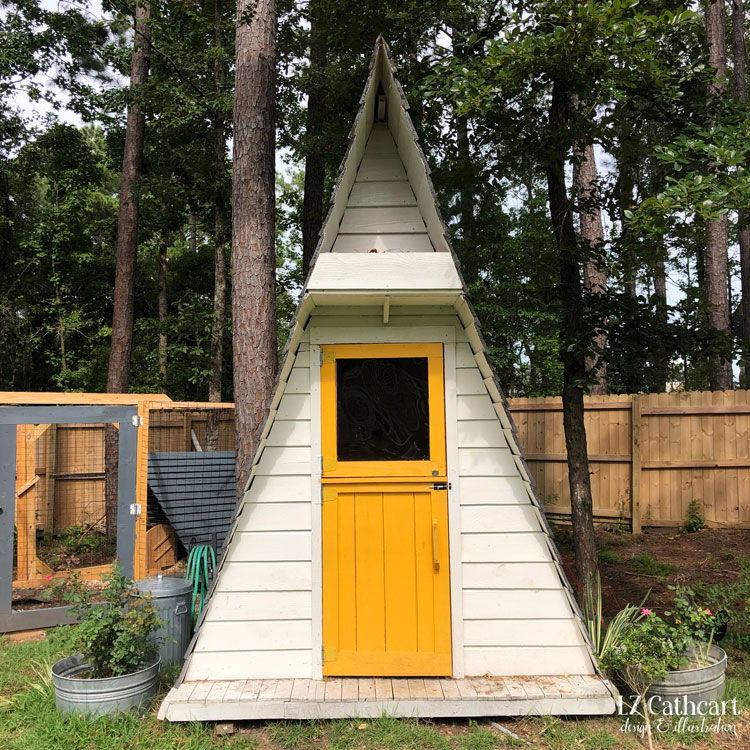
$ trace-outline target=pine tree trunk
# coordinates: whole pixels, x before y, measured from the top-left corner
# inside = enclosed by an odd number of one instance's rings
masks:
[[[634,204],[634,192],[635,184],[634,173],[635,169],[632,158],[628,152],[623,153],[621,149],[618,161],[618,172],[616,184],[616,191],[618,214],[621,226],[622,239],[624,239],[628,231],[625,212],[632,209]],[[624,292],[634,300],[637,296],[636,277],[637,269],[633,252],[626,244],[621,261],[624,268]],[[627,142],[630,136],[628,126],[624,123],[619,134],[620,142]]]
[[[655,299],[655,311],[661,335],[666,334],[668,322],[667,284],[666,267],[664,257],[659,257],[656,262],[653,275]],[[654,366],[655,373],[654,384],[658,391],[665,392],[667,388],[667,384],[669,357],[666,352],[660,352],[655,359]],[[660,243],[659,251],[663,254],[663,244]]]
[[[232,293],[234,384],[238,496],[243,489],[264,417],[271,396],[277,368],[277,340],[275,301],[275,126],[274,120],[276,0],[241,1],[237,5],[236,66],[232,208]]]
[[[132,98],[128,107],[119,201],[112,336],[107,383],[107,393],[125,393],[128,389],[133,331],[134,282],[137,254],[139,208],[138,183],[141,177],[145,136],[145,118],[139,102],[139,89],[146,82],[148,75],[150,51],[150,28],[148,24],[150,17],[150,7],[148,3],[140,3],[136,6],[135,25],[139,33],[135,34],[131,65],[130,93]]]
[[[576,234],[572,218],[572,212],[565,182],[565,151],[560,151],[570,112],[570,94],[559,81],[554,81],[549,115],[551,125],[558,131],[554,140],[558,153],[551,157],[546,167],[550,213],[560,261],[560,295],[563,314],[560,351],[563,364],[563,414],[571,504],[571,513],[576,559],[576,572],[580,596],[593,583],[596,571],[596,556],[593,520],[593,509],[584,418],[583,383],[586,373],[585,357],[579,342],[584,322],[584,310]]]
[[[709,386],[711,390],[727,390],[733,388],[733,379],[731,361],[728,355],[730,330],[728,263],[728,222],[726,216],[706,221],[706,298],[708,327],[716,336],[709,359]],[[709,61],[716,74],[716,79],[709,84],[709,94],[716,97],[724,95],[726,86],[727,64],[725,43],[726,25],[724,0],[715,0],[706,6],[706,31],[709,48]]]
[[[750,384],[750,212],[740,211],[738,217],[738,241],[740,252],[740,260],[743,326],[742,334],[743,344],[742,368],[744,373],[742,387],[747,388]],[[746,48],[743,0],[732,0],[733,93],[742,104],[747,102],[746,63]]]
[[[579,215],[581,238],[585,255],[583,272],[585,292],[589,295],[604,295],[607,289],[607,275],[603,268],[604,254],[604,231],[599,203],[598,176],[593,144],[581,146],[577,144],[574,148],[575,159],[573,171],[573,184],[574,194],[579,204]],[[594,395],[605,395],[607,391],[607,366],[604,354],[607,344],[607,335],[605,329],[596,329],[591,345],[600,352],[586,358],[586,367],[589,372],[596,371],[596,382],[589,391]]]
[[[145,136],[145,117],[139,102],[139,89],[147,81],[150,58],[150,6],[146,0],[137,4],[135,12],[135,33],[131,63],[130,92],[132,97],[128,107],[119,201],[112,331],[107,382],[107,393],[124,393],[128,391],[133,338],[134,288],[137,253],[139,206],[138,183],[141,177]],[[105,494],[106,532],[109,537],[117,537],[117,523],[118,431],[109,425],[105,430]]]
[[[227,216],[225,190],[227,177],[226,170],[226,137],[224,120],[218,110],[213,121],[214,141],[214,239],[215,243],[214,258],[215,263],[212,330],[211,335],[211,360],[212,364],[208,387],[208,402],[220,402],[222,398],[223,352],[224,329],[226,316],[226,252]],[[218,52],[223,48],[223,9],[222,0],[215,0],[214,11],[214,42],[217,52],[214,62],[214,78],[216,105],[218,109],[226,76],[225,65]],[[205,451],[218,451],[219,431],[219,412],[215,410],[208,410],[205,443]]]
[[[162,236],[159,243],[158,291],[158,315],[159,325],[158,348],[158,358],[162,392],[166,393],[167,371],[167,357],[168,337],[166,328],[168,312],[167,293],[167,245],[166,238]]]
[[[320,12],[319,3],[312,0],[309,5],[310,33],[309,81],[306,130],[307,136],[302,221],[303,257],[303,276],[307,276],[318,241],[323,219],[323,205],[325,174],[325,156],[322,139],[325,118],[324,81],[327,46],[324,22],[319,16]]]

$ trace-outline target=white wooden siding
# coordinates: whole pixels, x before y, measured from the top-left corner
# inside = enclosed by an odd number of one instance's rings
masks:
[[[249,622],[257,620],[283,619],[288,621],[295,620],[309,620],[311,608],[312,591],[287,591],[280,598],[277,591],[216,592],[211,598],[206,622],[210,623],[226,621]]]
[[[339,233],[356,234],[409,233],[425,233],[425,226],[417,206],[381,207],[370,206],[359,208],[348,208],[343,217]]]
[[[461,545],[463,599],[464,661],[466,675],[490,674],[504,676],[518,674],[549,675],[574,672],[593,673],[593,667],[581,631],[551,552],[537,509],[532,503],[527,484],[523,481],[510,438],[488,393],[488,382],[468,344],[459,342],[456,347],[457,418]]]
[[[273,650],[287,650],[312,649],[311,620],[271,620],[242,622],[233,621],[213,622],[206,623],[202,629],[200,641],[196,646],[196,652],[213,652],[211,653]]]
[[[462,567],[463,590],[476,589],[490,589],[494,590],[509,589],[560,589],[560,580],[558,570],[552,561],[528,563],[464,563]]]
[[[312,671],[312,650],[308,648],[296,650],[241,651],[221,652],[193,652],[186,676],[186,680],[235,680],[258,679],[308,678]],[[210,675],[210,677],[203,677],[198,675]]]
[[[310,361],[308,344],[302,344],[277,407],[275,417],[254,470],[254,476],[244,499],[219,577],[186,672],[186,679],[259,679],[273,677],[312,677],[312,559],[311,548],[312,512],[310,474],[311,470]]]
[[[490,530],[496,530],[504,532],[528,532],[539,527],[539,521],[536,509],[530,505],[510,505],[488,504],[467,506],[461,510],[460,528],[463,533],[486,533]]]
[[[287,561],[261,562],[240,562],[236,561],[223,567],[220,573],[220,578],[217,588],[217,592],[278,591],[302,591],[311,590],[311,566],[309,562],[291,562]]]
[[[499,644],[506,646],[526,646],[528,642],[528,636],[529,630],[534,630],[539,640],[550,646],[581,646],[581,638],[580,631],[574,619],[571,617],[566,619],[534,620],[522,619],[467,621],[464,627],[464,638],[467,646],[476,646],[493,647]]]
[[[563,619],[571,616],[570,605],[566,595],[560,587],[556,590],[540,589],[500,589],[485,588],[481,589],[465,589],[463,598],[464,614],[465,620],[526,619]],[[528,645],[544,646],[544,642],[534,642],[534,634],[530,632]]]
[[[374,123],[360,166],[338,228],[338,234],[331,248],[332,253],[433,253],[435,248],[429,238],[423,216],[417,205],[417,199],[409,181],[386,123]]]
[[[386,181],[382,182],[360,183],[355,182],[348,200],[348,208],[376,206],[380,207],[411,206],[416,207],[416,199],[408,181],[399,182]]]
[[[380,253],[430,253],[435,252],[426,234],[344,234],[337,236],[333,246],[333,253],[369,253],[374,250]]]
[[[254,531],[236,531],[226,558],[228,563],[237,562],[305,561],[311,561],[311,533],[307,531],[278,531],[270,532]],[[254,519],[250,513],[250,524]]]
[[[537,647],[508,646],[491,648],[481,647],[466,647],[465,652],[466,672],[470,675],[481,675],[488,674],[498,676],[527,675],[544,676],[542,675],[592,674],[591,661],[584,646],[556,647],[543,646]]]

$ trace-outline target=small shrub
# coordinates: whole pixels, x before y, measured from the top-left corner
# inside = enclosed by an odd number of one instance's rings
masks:
[[[612,675],[619,675],[641,698],[640,708],[645,721],[647,741],[653,749],[652,731],[647,701],[645,699],[646,693],[653,682],[664,677],[668,671],[678,668],[683,661],[682,651],[673,642],[673,627],[648,609],[641,609],[643,617],[629,626],[623,633],[614,647],[606,650],[600,657],[600,662],[603,668]]]
[[[111,572],[103,576],[107,586],[101,591],[93,591],[86,587],[79,575],[74,574],[63,597],[80,623],[77,632],[86,661],[92,668],[91,676],[96,678],[127,674],[137,670],[154,650],[153,644],[149,642],[149,636],[162,625],[155,606],[147,595],[143,595],[123,573],[116,563]],[[104,601],[94,601],[100,597]]]
[[[610,550],[600,550],[597,556],[599,564],[615,564],[620,562],[620,556],[616,553]]]
[[[671,563],[656,561],[648,552],[643,552],[628,559],[628,565],[632,571],[654,576],[661,579],[678,569],[677,566]]]
[[[692,499],[687,508],[685,522],[683,526],[683,530],[688,533],[694,533],[704,528],[705,526],[705,518],[702,514],[700,504],[697,499]]]
[[[725,640],[729,644],[746,651],[750,651],[750,572],[743,567],[736,582],[709,584],[701,581],[694,586],[696,593],[711,611],[716,612],[727,624],[727,634]]]

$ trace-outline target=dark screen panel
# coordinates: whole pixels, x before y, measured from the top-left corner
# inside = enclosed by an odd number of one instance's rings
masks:
[[[380,359],[338,359],[336,363],[337,393],[337,456],[339,461],[368,461],[429,460],[428,358],[384,358]]]

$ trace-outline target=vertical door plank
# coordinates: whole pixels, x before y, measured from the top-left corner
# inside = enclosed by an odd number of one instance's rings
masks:
[[[355,497],[356,553],[356,600],[358,612],[368,614],[357,618],[357,649],[363,651],[385,651],[384,572],[383,541],[383,495],[379,493],[357,493]]]
[[[355,495],[351,492],[339,492],[337,501],[338,507],[338,545],[337,558],[339,567],[338,574],[338,649],[344,651],[356,651],[357,647],[356,575],[355,562],[356,557],[355,534]]]
[[[431,495],[429,491],[414,492],[415,520],[415,539],[417,567],[417,606],[418,620],[417,624],[418,644],[418,651],[431,652],[435,650],[435,627],[433,569],[432,560],[432,506]]]
[[[385,575],[385,616],[386,650],[391,651],[416,652],[417,648],[417,636],[416,565],[414,545],[414,493],[384,493],[383,504]]]
[[[338,628],[339,616],[338,570],[339,566],[338,553],[338,499],[335,494],[336,488],[323,487],[324,499],[322,506],[321,522],[322,534],[322,571],[323,575],[322,586],[322,603],[323,613],[322,620],[324,649],[338,649],[339,637]],[[324,660],[323,669],[326,674],[326,664]]]

